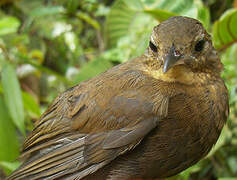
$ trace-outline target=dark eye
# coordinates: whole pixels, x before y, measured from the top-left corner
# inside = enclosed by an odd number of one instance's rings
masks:
[[[195,46],[195,51],[200,52],[203,50],[205,42],[205,40],[200,40],[200,42],[199,40]]]
[[[157,52],[157,48],[150,40],[149,45],[149,46],[153,52]]]

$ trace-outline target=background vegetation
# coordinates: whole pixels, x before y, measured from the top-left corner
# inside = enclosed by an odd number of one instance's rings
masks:
[[[170,178],[176,180],[216,179],[223,180],[228,180],[237,178],[237,66],[237,19],[237,1],[228,0],[140,0],[33,0],[0,0],[0,169],[0,179],[15,169],[20,164],[16,159],[19,155],[21,145],[26,135],[33,127],[34,122],[58,94],[67,88],[91,77],[115,65],[142,54],[147,46],[152,27],[162,21],[173,15],[183,15],[199,19],[212,35],[214,43],[220,54],[225,65],[223,76],[228,87],[230,96],[230,117],[217,144],[208,157],[179,175]]]

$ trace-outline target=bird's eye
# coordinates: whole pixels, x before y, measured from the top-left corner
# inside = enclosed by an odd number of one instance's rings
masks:
[[[197,42],[195,46],[195,51],[199,52],[203,50],[205,42],[205,40],[201,40]]]
[[[149,46],[153,52],[157,52],[157,48],[150,40],[149,45]]]

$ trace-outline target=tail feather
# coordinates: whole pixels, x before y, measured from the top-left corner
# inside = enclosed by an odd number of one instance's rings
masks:
[[[70,135],[65,138],[57,140],[58,141],[52,140],[55,142],[48,142],[47,144],[52,146],[48,146],[46,149],[41,149],[37,147],[30,150],[30,153],[26,151],[24,156],[31,155],[12,175],[7,178],[10,179],[24,179],[27,177],[31,179],[43,178],[49,177],[53,175],[56,176],[63,173],[69,173],[72,171],[79,170],[87,165],[84,160],[83,152],[85,145],[85,136],[81,135],[77,136],[73,135]],[[41,145],[42,148],[47,145]],[[68,171],[62,171],[66,169]]]

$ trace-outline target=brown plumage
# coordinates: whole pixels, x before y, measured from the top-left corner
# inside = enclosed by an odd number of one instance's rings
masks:
[[[197,20],[179,16],[170,18],[154,28],[151,37],[149,46],[144,55],[117,66],[93,78],[67,90],[57,98],[36,124],[34,129],[25,141],[22,152],[23,163],[8,179],[20,180],[31,179],[67,179],[72,180],[77,179],[108,179],[115,180],[119,179],[154,178],[165,178],[176,174],[196,163],[207,154],[216,142],[228,115],[228,97],[227,90],[220,76],[222,65],[211,41],[211,37]]]

